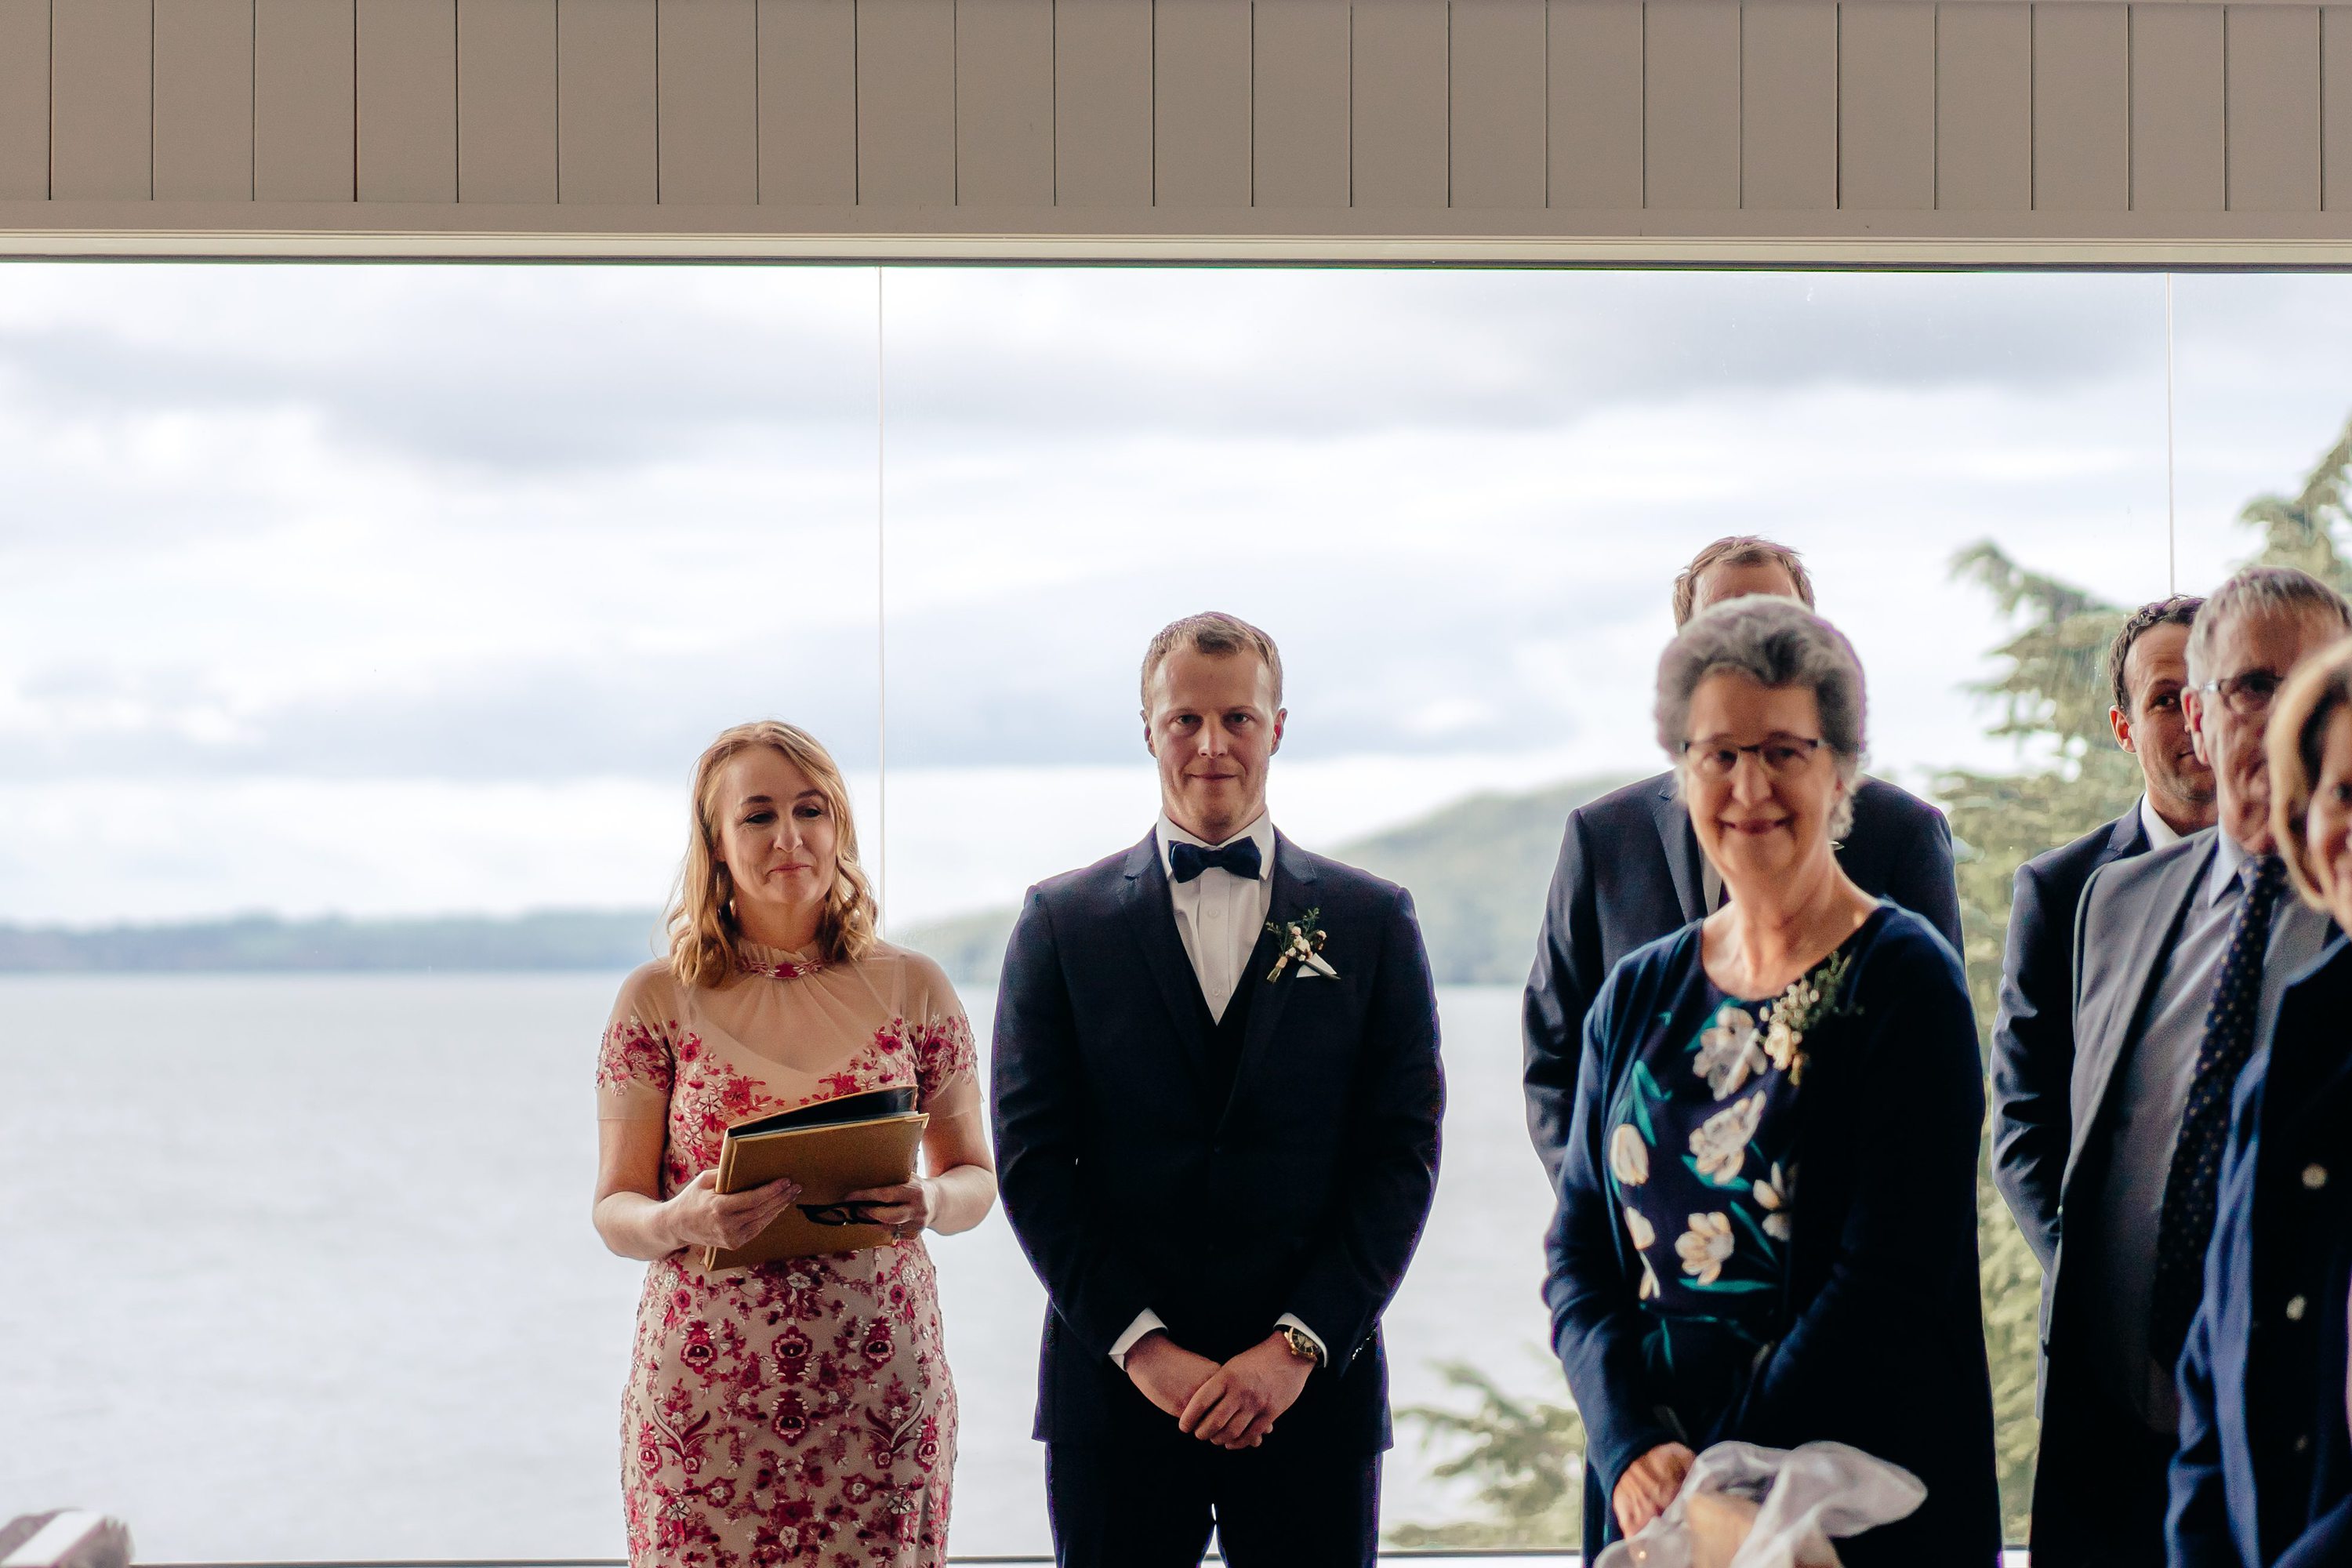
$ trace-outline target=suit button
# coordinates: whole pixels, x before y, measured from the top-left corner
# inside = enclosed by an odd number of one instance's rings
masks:
[[[2306,1434],[2296,1437],[2293,1446],[2294,1452],[2299,1455],[2307,1453],[2311,1445],[2310,1436]]]
[[[2323,1165],[2315,1163],[2305,1166],[2302,1173],[2302,1182],[2306,1189],[2315,1191],[2323,1189],[2328,1180],[2328,1173]]]
[[[2284,1310],[2285,1315],[2290,1321],[2301,1321],[2305,1315],[2307,1305],[2306,1298],[2299,1294],[2293,1297],[2286,1302]]]

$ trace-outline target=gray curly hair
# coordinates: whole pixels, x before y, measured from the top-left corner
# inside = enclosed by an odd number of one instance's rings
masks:
[[[1852,827],[1853,785],[1864,761],[1866,700],[1864,673],[1849,642],[1835,627],[1796,601],[1778,596],[1750,595],[1717,605],[1689,620],[1663,654],[1658,669],[1655,713],[1658,741],[1674,764],[1679,784],[1684,781],[1690,708],[1694,692],[1707,677],[1719,673],[1738,673],[1769,689],[1803,688],[1812,691],[1820,710],[1822,739],[1832,754],[1840,780],[1847,786],[1828,825],[1829,837],[1838,840]]]

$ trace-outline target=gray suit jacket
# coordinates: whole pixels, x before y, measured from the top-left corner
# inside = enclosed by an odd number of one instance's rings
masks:
[[[2149,1006],[2187,912],[2214,858],[2218,829],[2206,829],[2162,849],[2110,862],[2093,874],[2084,891],[2075,923],[2074,1024],[2075,1055],[2071,1083],[2071,1134],[2060,1187],[2057,1251],[2043,1278],[2039,1407],[2045,1423],[2035,1490],[2035,1542],[2095,1521],[2066,1517],[2114,1493],[2108,1479],[2092,1474],[2099,1465],[2149,1441],[2138,1419],[2105,1394],[2088,1370],[2088,1341],[2099,1331],[2101,1314],[2068,1292],[2065,1262],[2068,1250],[2081,1251],[2082,1226],[2097,1224],[2095,1206],[2110,1155],[2111,1098],[2123,1063],[2137,1046]],[[2318,953],[2332,928],[2326,917],[2305,907],[2289,891],[2276,907],[2254,1038],[2266,1041],[2285,981]]]

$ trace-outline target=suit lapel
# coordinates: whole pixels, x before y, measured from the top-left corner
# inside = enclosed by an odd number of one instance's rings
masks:
[[[2162,873],[2152,903],[2169,912],[2161,920],[2138,921],[2131,933],[2132,947],[2117,984],[2105,988],[2105,1006],[2078,1038],[2078,1047],[2087,1047],[2085,1089],[2075,1100],[2075,1127],[2066,1173],[2067,1183],[2100,1121],[2110,1086],[2123,1057],[2135,1045],[2134,1035],[2161,977],[2164,959],[2172,947],[2194,898],[2200,896],[2215,848],[2210,841],[2202,853],[2187,854]],[[2085,931],[2086,942],[2101,934]]]
[[[2106,860],[2124,858],[2147,851],[2150,847],[2139,807],[2136,805],[2117,821],[2109,836]]]
[[[1675,775],[1670,773],[1651,805],[1685,923],[1706,916],[1704,879],[1695,834],[1675,784]]]
[[[1201,1008],[1200,985],[1176,929],[1168,880],[1160,860],[1155,831],[1128,854],[1121,902],[1129,926],[1166,1007],[1173,1034],[1181,1041],[1196,1079],[1206,1074],[1209,1042],[1197,1023]]]
[[[1278,981],[1267,982],[1265,968],[1255,964],[1239,978],[1239,985],[1258,987],[1250,1004],[1240,1059],[1234,1079],[1234,1095],[1221,1112],[1220,1122],[1228,1114],[1271,1042],[1297,978],[1296,964],[1286,968]],[[1268,921],[1277,926],[1303,916],[1315,903],[1316,871],[1307,858],[1277,831]],[[1305,984],[1330,984],[1318,979]]]

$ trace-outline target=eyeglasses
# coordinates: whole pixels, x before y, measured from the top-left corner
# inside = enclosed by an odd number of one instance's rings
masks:
[[[1683,742],[1682,752],[1694,773],[1712,780],[1730,776],[1742,754],[1753,756],[1768,776],[1778,777],[1791,773],[1803,767],[1824,742],[1819,738],[1776,735],[1764,742],[1742,746],[1715,742]]]
[[[2269,669],[2254,668],[2226,678],[2206,682],[2199,689],[2210,697],[2218,694],[2226,707],[2239,717],[2253,717],[2266,712],[2284,679]]]

